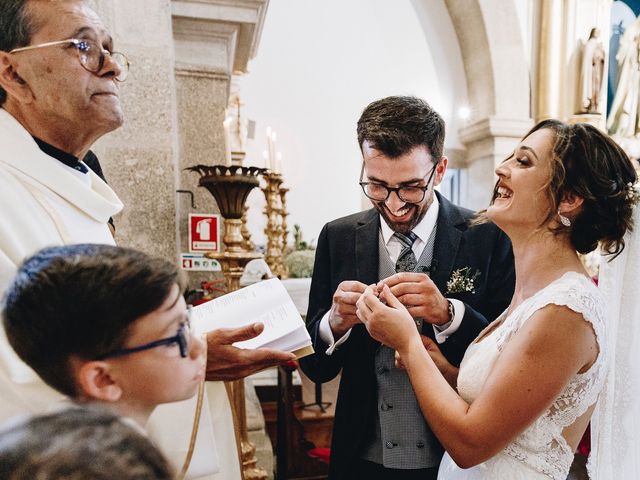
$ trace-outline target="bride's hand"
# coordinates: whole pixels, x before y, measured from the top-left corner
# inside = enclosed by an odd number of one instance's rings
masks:
[[[357,309],[356,313],[358,317],[365,325],[369,333],[373,338],[390,347],[402,351],[411,341],[419,336],[415,322],[407,310],[392,293],[388,286],[384,285],[379,297],[376,294],[374,287],[368,287],[358,301],[356,305]]]

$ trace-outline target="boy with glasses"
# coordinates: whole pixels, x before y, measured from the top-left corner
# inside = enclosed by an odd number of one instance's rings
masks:
[[[156,405],[188,399],[194,395],[205,374],[204,355],[205,343],[190,332],[187,306],[182,295],[184,280],[175,266],[163,260],[150,257],[139,251],[107,245],[79,244],[44,249],[25,261],[7,292],[2,305],[2,317],[8,340],[19,356],[51,387],[80,403],[100,403],[144,426]]]

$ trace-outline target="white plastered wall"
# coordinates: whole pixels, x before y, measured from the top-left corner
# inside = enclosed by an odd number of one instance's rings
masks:
[[[250,64],[249,73],[242,78],[241,89],[247,117],[257,121],[255,140],[249,142],[245,164],[263,166],[262,152],[266,147],[265,128],[270,125],[277,133],[277,149],[282,152],[282,168],[286,186],[290,188],[288,195],[289,225],[301,224],[305,241],[313,241],[327,221],[359,211],[366,205],[357,184],[361,158],[356,139],[356,122],[365,106],[373,100],[396,94],[413,94],[426,99],[442,114],[449,127],[445,148],[461,151],[461,146],[457,133],[456,106],[466,102],[466,85],[458,43],[443,0],[429,0],[427,9],[416,0],[327,0],[320,2],[309,0],[271,0],[258,54]],[[249,228],[257,244],[264,243],[263,194],[255,190],[250,197]]]

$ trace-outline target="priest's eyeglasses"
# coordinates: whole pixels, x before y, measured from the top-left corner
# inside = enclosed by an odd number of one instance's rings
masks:
[[[386,201],[392,192],[395,192],[401,201],[408,203],[412,203],[416,204],[422,202],[425,196],[436,170],[437,164],[435,164],[428,176],[428,178],[425,186],[408,186],[392,187],[376,182],[363,182],[362,179],[364,172],[364,162],[361,171],[359,183],[364,193],[369,199],[380,202]]]
[[[139,352],[167,345],[177,344],[179,348],[181,358],[187,358],[189,350],[189,339],[191,335],[191,329],[189,315],[186,321],[180,323],[176,335],[138,346],[124,349],[120,349],[109,352],[98,357],[97,360],[102,360],[120,357]]]
[[[15,53],[42,48],[64,45],[72,45],[77,53],[80,64],[88,71],[94,73],[101,71],[104,66],[106,56],[109,56],[112,61],[117,65],[119,71],[115,77],[117,81],[124,82],[128,76],[130,65],[128,58],[122,53],[118,52],[111,52],[102,48],[99,44],[91,40],[70,38],[69,39],[16,48],[8,53]]]

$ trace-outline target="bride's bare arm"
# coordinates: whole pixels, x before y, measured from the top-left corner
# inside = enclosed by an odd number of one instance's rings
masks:
[[[500,451],[548,408],[576,373],[592,364],[597,356],[597,346],[593,330],[583,317],[565,307],[550,305],[536,312],[513,337],[499,356],[481,392],[471,405],[464,401],[443,377],[423,345],[409,314],[395,298],[387,298],[388,307],[366,292],[358,306],[359,314],[373,337],[397,350],[408,373],[424,416],[445,448],[460,467],[467,468],[485,461]]]
[[[459,373],[459,369],[450,363],[442,353],[436,342],[427,336],[421,335],[421,339],[424,347],[435,364],[438,368],[440,372],[451,386],[456,389],[458,373]],[[402,359],[396,350],[396,366],[399,368],[404,368],[402,361]]]

